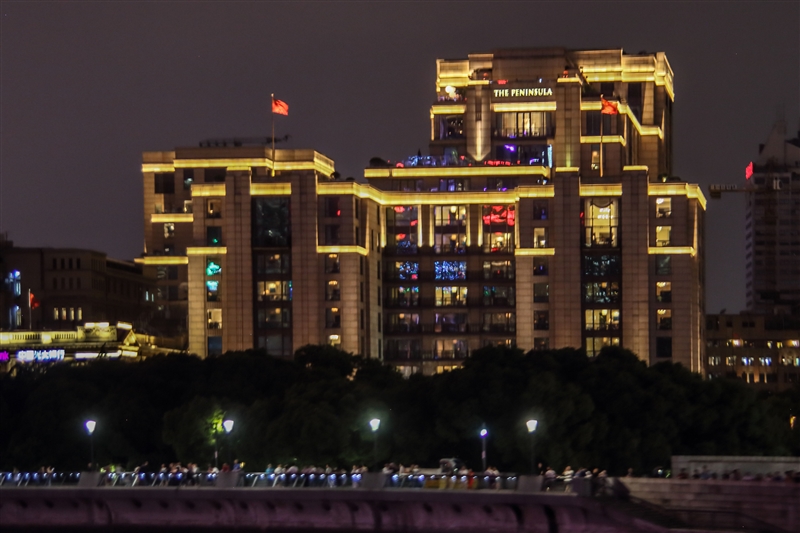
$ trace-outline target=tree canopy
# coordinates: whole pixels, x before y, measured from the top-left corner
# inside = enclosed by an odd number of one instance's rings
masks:
[[[192,356],[158,356],[136,362],[108,361],[20,368],[16,375],[0,377],[0,468],[37,468],[47,464],[62,470],[82,468],[89,460],[89,440],[82,423],[89,418],[98,421],[94,439],[97,462],[130,465],[176,461],[210,464],[218,447],[221,461],[246,460],[248,469],[263,469],[267,464],[288,463],[341,466],[372,463],[374,438],[367,421],[376,417],[382,420],[377,440],[379,460],[434,467],[442,457],[459,457],[474,468],[480,468],[480,428],[488,429],[488,462],[505,471],[529,472],[532,443],[537,460],[559,469],[566,465],[604,468],[614,475],[631,467],[640,474],[670,463],[670,455],[800,455],[800,422],[792,429],[788,419],[800,413],[800,388],[780,394],[760,394],[732,380],[705,380],[677,364],[663,363],[648,367],[629,351],[611,347],[592,359],[576,349],[524,353],[515,348],[485,348],[474,352],[461,369],[432,376],[413,375],[407,380],[389,366],[325,346],[305,346],[290,360],[272,357],[258,351],[233,352],[203,360]],[[540,422],[532,441],[524,422],[531,418]],[[220,427],[224,417],[235,421],[234,431],[227,435]]]

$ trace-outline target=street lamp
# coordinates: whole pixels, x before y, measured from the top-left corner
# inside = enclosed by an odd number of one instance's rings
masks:
[[[219,469],[218,461],[219,449],[218,440],[219,432],[218,427],[220,426],[215,426],[214,429],[215,449],[215,453],[214,457],[215,461],[215,469]],[[222,426],[226,434],[228,434],[232,431],[234,424],[234,420],[227,419],[222,422]]]
[[[90,437],[90,457],[91,471],[95,470],[94,458],[93,439],[93,434],[95,430],[97,422],[93,420],[86,420],[85,425],[86,429]]]
[[[479,434],[481,439],[482,445],[482,463],[483,471],[486,472],[487,468],[487,460],[486,445],[486,441],[489,433],[486,428],[481,429]]]
[[[378,435],[377,433],[380,427],[381,420],[377,418],[372,418],[369,422],[370,427],[373,433],[374,451],[374,463],[376,471],[378,470],[378,449],[377,445],[378,439]]]
[[[532,475],[536,475],[536,466],[534,448],[534,434],[536,430],[538,425],[538,420],[532,419],[526,422],[527,429],[530,435],[530,443],[531,463]]]

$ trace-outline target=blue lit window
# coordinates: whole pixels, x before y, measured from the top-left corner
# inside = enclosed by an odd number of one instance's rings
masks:
[[[206,273],[207,276],[212,276],[221,274],[222,270],[221,266],[214,260],[209,259],[207,262]]]
[[[417,280],[419,276],[418,269],[419,271],[419,263],[410,261],[405,261],[401,262],[396,262],[395,266],[397,274],[397,279],[402,280]]]
[[[466,269],[467,271],[466,261],[435,261],[434,265],[435,271],[435,280],[462,280],[466,279]]]

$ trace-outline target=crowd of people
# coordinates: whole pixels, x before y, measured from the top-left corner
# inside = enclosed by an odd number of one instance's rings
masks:
[[[235,459],[231,464],[224,462],[220,468],[209,464],[204,470],[196,463],[184,464],[177,462],[155,466],[146,461],[131,472],[118,465],[111,464],[97,468],[90,463],[88,471],[98,470],[101,474],[100,485],[192,486],[212,483],[218,474],[229,472],[244,472],[245,463]],[[287,464],[269,464],[263,472],[250,472],[274,486],[296,486],[300,483],[304,486],[323,483],[337,486],[347,484],[359,487],[360,475],[371,471],[367,466],[354,464],[350,469],[334,467],[328,464],[324,466]],[[466,488],[476,488],[478,478],[490,479],[488,487],[501,488],[501,472],[492,465],[476,472],[458,459],[443,459],[438,469],[422,469],[416,463],[406,466],[392,462],[385,463],[379,471],[386,476],[388,484],[425,475],[432,481],[434,477],[455,476],[466,479]],[[800,470],[794,471],[759,473],[742,472],[738,469],[726,470],[720,474],[704,466],[691,472],[683,467],[676,475],[670,476],[669,470],[659,469],[653,470],[652,477],[672,477],[681,480],[719,480],[800,483]],[[542,481],[541,490],[572,492],[575,480],[587,480],[594,494],[603,489],[609,476],[606,470],[581,467],[574,471],[568,464],[560,474],[552,467],[539,463],[534,473],[539,475]],[[17,470],[5,474],[4,481],[25,479],[27,483],[51,485],[59,477],[52,466],[43,467],[35,472],[21,473]],[[633,468],[629,468],[624,478],[636,477]],[[410,486],[404,482],[399,486]]]

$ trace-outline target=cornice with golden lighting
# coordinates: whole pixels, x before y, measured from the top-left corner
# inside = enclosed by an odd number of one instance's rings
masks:
[[[184,256],[148,256],[140,258],[134,258],[135,263],[147,266],[178,265],[183,265],[188,264],[188,257]]]
[[[155,213],[151,215],[151,223],[189,223],[193,222],[193,213]]]

